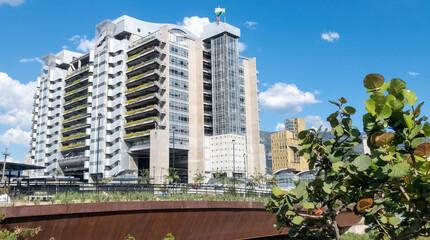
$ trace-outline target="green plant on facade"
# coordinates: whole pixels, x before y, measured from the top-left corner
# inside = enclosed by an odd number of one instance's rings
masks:
[[[62,124],[75,120],[81,118],[85,117],[89,114],[87,113],[83,113],[85,114],[81,114],[70,117],[66,119],[62,120]]]
[[[82,68],[76,70],[71,73],[65,77],[65,79],[69,78],[79,72],[81,72],[89,68],[89,64],[88,66],[86,66]]]
[[[131,56],[126,59],[126,61],[132,60],[133,59],[141,55],[154,49],[155,49],[155,46],[151,46],[153,47],[146,48],[138,53]]]
[[[151,59],[149,60],[148,60],[144,62],[142,62],[134,66],[132,66],[126,69],[126,72],[129,72],[135,68],[137,68],[146,64],[150,63],[155,62],[155,59]]]
[[[61,151],[67,150],[73,148],[80,147],[85,145],[85,142],[81,142],[81,143],[74,144],[66,146],[61,147],[60,150]]]
[[[77,97],[73,99],[63,103],[63,106],[65,106],[71,103],[86,99],[87,97],[91,96],[91,93],[87,93],[86,95]]]
[[[65,97],[71,95],[75,93],[86,89],[92,85],[90,84],[87,85],[71,91],[70,92],[66,92],[64,96]]]
[[[387,237],[391,239],[409,239],[420,236],[429,236],[430,232],[430,174],[430,145],[427,141],[430,136],[430,127],[426,117],[420,117],[421,103],[417,105],[417,97],[413,91],[406,89],[406,83],[399,79],[393,79],[387,83],[380,74],[368,74],[363,82],[370,96],[365,102],[367,113],[363,117],[364,132],[369,136],[367,143],[370,149],[370,154],[359,154],[352,148],[361,142],[359,130],[352,125],[351,115],[355,114],[355,109],[349,106],[344,106],[347,102],[345,98],[341,98],[336,102],[331,102],[339,109],[326,119],[331,123],[333,138],[323,142],[324,132],[312,129],[300,132],[300,154],[309,162],[309,169],[317,169],[316,179],[311,183],[302,182],[294,189],[288,192],[275,187],[266,208],[277,215],[276,227],[290,227],[289,236],[298,238],[339,239],[341,230],[335,218],[342,211],[352,208],[355,213],[363,216],[370,230],[376,232],[375,239]]]
[[[85,133],[78,133],[80,134],[69,135],[71,136],[63,137],[62,136],[61,141],[67,141],[69,140],[81,138],[87,136],[87,134]]]
[[[148,105],[148,106],[132,110],[128,111],[127,110],[125,114],[126,116],[131,115],[138,112],[144,111],[150,108],[153,108],[157,105]]]
[[[154,84],[154,81],[150,81],[150,82],[140,85],[134,88],[127,89],[125,92],[126,94],[129,93],[130,93],[143,89],[148,86]]]
[[[135,125],[145,122],[152,120],[156,120],[158,118],[156,117],[149,117],[135,121],[131,121],[124,124],[124,127],[132,126]]]
[[[76,84],[85,79],[88,78],[88,77],[93,75],[93,73],[91,73],[83,77],[73,81],[73,82],[68,83],[64,86],[67,87],[68,87],[72,85]]]
[[[154,39],[155,37],[156,36],[153,36],[149,37],[141,41],[132,47],[137,46],[149,41],[150,40]]]
[[[139,79],[156,71],[154,70],[150,70],[146,72],[132,77],[126,81],[126,84],[130,83]]]
[[[138,136],[141,136],[146,134],[155,129],[150,129],[148,130],[136,132],[132,132],[123,136],[124,139],[130,138]]]
[[[78,110],[84,109],[88,107],[90,105],[87,103],[83,103],[85,104],[80,105],[64,111],[63,114],[65,114]]]
[[[139,97],[128,100],[124,103],[127,105],[135,102],[137,102],[141,100],[145,99],[149,97],[155,96],[156,94],[154,93],[150,93],[152,94],[149,94]]]
[[[62,133],[65,132],[72,130],[81,128],[86,126],[89,124],[83,123],[85,124],[80,124],[65,128],[64,127],[61,131]]]

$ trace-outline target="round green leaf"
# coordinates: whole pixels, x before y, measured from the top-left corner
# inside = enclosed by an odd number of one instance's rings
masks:
[[[384,106],[379,113],[378,116],[379,119],[385,119],[390,117],[392,113],[391,107],[387,105],[384,105]]]
[[[280,197],[283,193],[284,192],[280,189],[282,188],[276,187],[275,186],[272,190],[273,193],[276,197]]]
[[[373,116],[377,115],[376,114],[376,110],[375,112],[376,107],[375,103],[372,99],[368,99],[364,101],[364,102],[366,106],[366,110]]]
[[[356,109],[350,106],[346,106],[343,110],[344,113],[348,115],[352,115],[355,114],[356,110]]]
[[[304,218],[300,216],[296,216],[292,219],[292,223],[296,225],[299,225],[303,222]]]
[[[395,78],[390,81],[390,87],[388,89],[389,93],[394,95],[402,92],[403,89],[406,89],[406,84],[403,80]]]
[[[403,89],[402,91],[403,95],[410,106],[415,105],[417,101],[417,97],[415,93],[411,90]]]
[[[293,238],[297,236],[299,232],[300,228],[298,226],[294,226],[290,228],[288,233],[289,237]]]
[[[364,86],[368,89],[373,89],[381,87],[384,83],[384,78],[382,75],[378,74],[368,74],[365,78],[363,82]]]
[[[301,204],[303,205],[303,207],[307,209],[314,209],[314,204],[310,202],[305,202]]]
[[[381,216],[380,221],[385,224],[388,222],[387,218],[385,216]]]
[[[285,215],[292,216],[297,214],[293,211],[289,210],[285,213],[287,214]]]
[[[371,158],[367,155],[360,155],[354,159],[353,164],[354,165],[357,167],[357,171],[364,171],[370,167],[371,163]]]
[[[390,166],[389,169],[388,175],[393,178],[400,178],[407,174],[408,170],[409,170],[410,166],[409,164],[405,162],[400,162],[402,163],[398,163],[393,166]]]
[[[393,111],[397,111],[402,109],[404,106],[404,105],[401,101],[397,100],[392,100],[387,103],[392,107]]]
[[[394,226],[395,226],[401,223],[402,220],[400,218],[394,217],[390,217],[389,219],[389,223]]]

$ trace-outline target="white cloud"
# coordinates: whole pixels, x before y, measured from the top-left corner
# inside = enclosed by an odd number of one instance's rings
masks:
[[[322,130],[328,129],[329,131],[331,128],[330,124],[326,121],[322,120],[323,119],[319,116],[313,116],[309,115],[304,118],[309,126],[312,128],[317,129],[321,126],[322,126]]]
[[[417,76],[422,74],[415,72],[414,72],[408,72],[408,74],[412,76]]]
[[[5,73],[0,72],[0,124],[13,126],[18,127],[30,127],[32,114],[33,96],[36,89],[36,82],[30,82],[26,84],[23,84],[17,80],[14,80]]]
[[[8,4],[12,6],[17,6],[22,4],[23,2],[24,4],[24,0],[0,0],[0,5],[4,4]]]
[[[261,104],[263,108],[267,110],[272,111],[283,114],[293,114],[301,112],[305,104],[313,104],[321,102],[316,99],[314,94],[310,92],[304,92],[300,90],[297,86],[293,84],[281,83],[275,83],[274,85],[265,91],[261,92],[258,97]]]
[[[11,128],[4,133],[5,134],[0,135],[0,142],[6,145],[13,144],[17,144],[28,145],[30,142],[30,132],[24,131],[18,127],[16,128]]]
[[[238,51],[239,53],[245,51],[247,49],[247,45],[245,43],[239,42],[238,43]]]
[[[195,36],[200,37],[203,31],[203,29],[206,25],[210,24],[209,18],[205,17],[202,18],[197,16],[194,16],[190,17],[186,17],[184,18],[182,23],[179,23],[177,24],[184,27],[195,35]]]
[[[70,48],[66,45],[63,45],[62,48],[64,50]]]
[[[251,28],[251,29],[255,29],[255,25],[257,25],[257,22],[250,21],[246,21],[244,24],[245,26]]]
[[[26,58],[22,59],[20,59],[19,62],[23,63],[36,62],[37,62],[41,64],[45,63],[43,61],[43,60],[38,57],[36,57],[32,58],[24,59]]]
[[[333,32],[329,31],[330,32],[325,32],[321,34],[321,38],[324,40],[331,42],[335,42],[334,41],[339,39],[340,37],[340,36],[337,32]]]
[[[95,38],[91,39],[92,40],[87,39],[87,36],[85,35],[79,36],[81,35],[75,35],[69,39],[67,39],[75,44],[73,45],[77,45],[76,49],[79,51],[86,52],[91,51],[89,50],[94,49],[95,45]],[[65,49],[64,47],[63,45],[63,49]],[[66,47],[68,48],[67,45]]]
[[[276,127],[276,131],[281,131],[285,130],[285,125],[286,124],[278,123]]]

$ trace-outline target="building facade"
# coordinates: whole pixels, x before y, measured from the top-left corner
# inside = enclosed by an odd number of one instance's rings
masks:
[[[272,168],[273,172],[283,169],[291,169],[295,172],[299,172],[308,169],[308,165],[305,159],[299,156],[299,152],[298,147],[299,141],[297,137],[298,133],[306,129],[306,123],[304,119],[295,118],[291,119],[285,119],[285,130],[271,134],[271,144],[272,164]],[[293,131],[287,130],[289,129]]]
[[[61,169],[64,175],[77,177],[86,182],[93,182],[97,179],[130,174],[137,175],[139,170],[149,169],[155,183],[161,183],[168,170],[174,168],[184,182],[191,182],[195,172],[205,172],[209,178],[215,171],[224,171],[231,174],[241,174],[246,169],[247,173],[265,172],[264,146],[260,143],[257,92],[257,74],[255,58],[250,59],[239,56],[237,43],[241,30],[226,23],[212,23],[205,27],[202,37],[197,37],[181,26],[146,22],[126,16],[113,20],[105,20],[96,26],[96,43],[94,49],[85,54],[64,50],[57,54],[50,54],[45,57],[35,96],[31,148],[32,164],[46,166],[46,170],[33,171],[33,176],[48,176]],[[217,144],[220,139],[231,141]],[[223,151],[222,155],[213,153]]]

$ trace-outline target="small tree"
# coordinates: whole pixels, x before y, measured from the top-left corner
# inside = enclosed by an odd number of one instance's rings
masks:
[[[266,184],[270,187],[274,187],[278,184],[278,180],[275,175],[270,175],[266,176]]]
[[[369,137],[367,142],[372,154],[359,154],[352,148],[361,142],[360,133],[357,128],[352,126],[351,115],[355,114],[355,108],[343,105],[348,102],[343,97],[332,103],[339,109],[326,119],[331,123],[333,138],[323,142],[325,131],[311,129],[299,133],[300,145],[300,153],[309,162],[309,169],[317,169],[317,178],[311,183],[301,182],[293,191],[287,192],[275,187],[266,208],[276,214],[278,222],[274,225],[279,228],[285,226],[290,227],[289,237],[339,239],[341,230],[336,218],[341,211],[352,211],[365,217],[365,222],[373,230],[377,231],[376,239],[382,239],[384,235],[392,239],[408,239],[419,236],[428,236],[430,227],[429,223],[430,215],[430,160],[430,143],[426,143],[430,135],[430,126],[426,117],[419,117],[422,103],[415,106],[417,99],[415,93],[406,89],[406,85],[401,79],[394,79],[386,83],[380,74],[369,74],[364,80],[364,85],[371,97],[365,101],[367,113],[363,117],[364,130]],[[403,109],[409,105],[410,109]]]
[[[214,173],[215,182],[223,185],[224,186],[227,182],[227,173],[220,171],[218,171]]]
[[[150,181],[152,180],[148,179],[152,176],[150,176],[150,172],[149,169],[143,169],[139,171],[139,173],[140,177],[145,178],[147,179],[142,181],[144,182],[142,183],[146,184],[150,184]]]
[[[179,181],[180,179],[179,175],[176,173],[178,172],[173,169],[168,169],[168,174],[163,176],[164,179],[170,184],[174,183],[175,181]]]
[[[193,180],[196,183],[200,185],[201,185],[201,184],[205,179],[206,178],[203,173],[204,172],[198,172],[196,173],[195,174]]]

